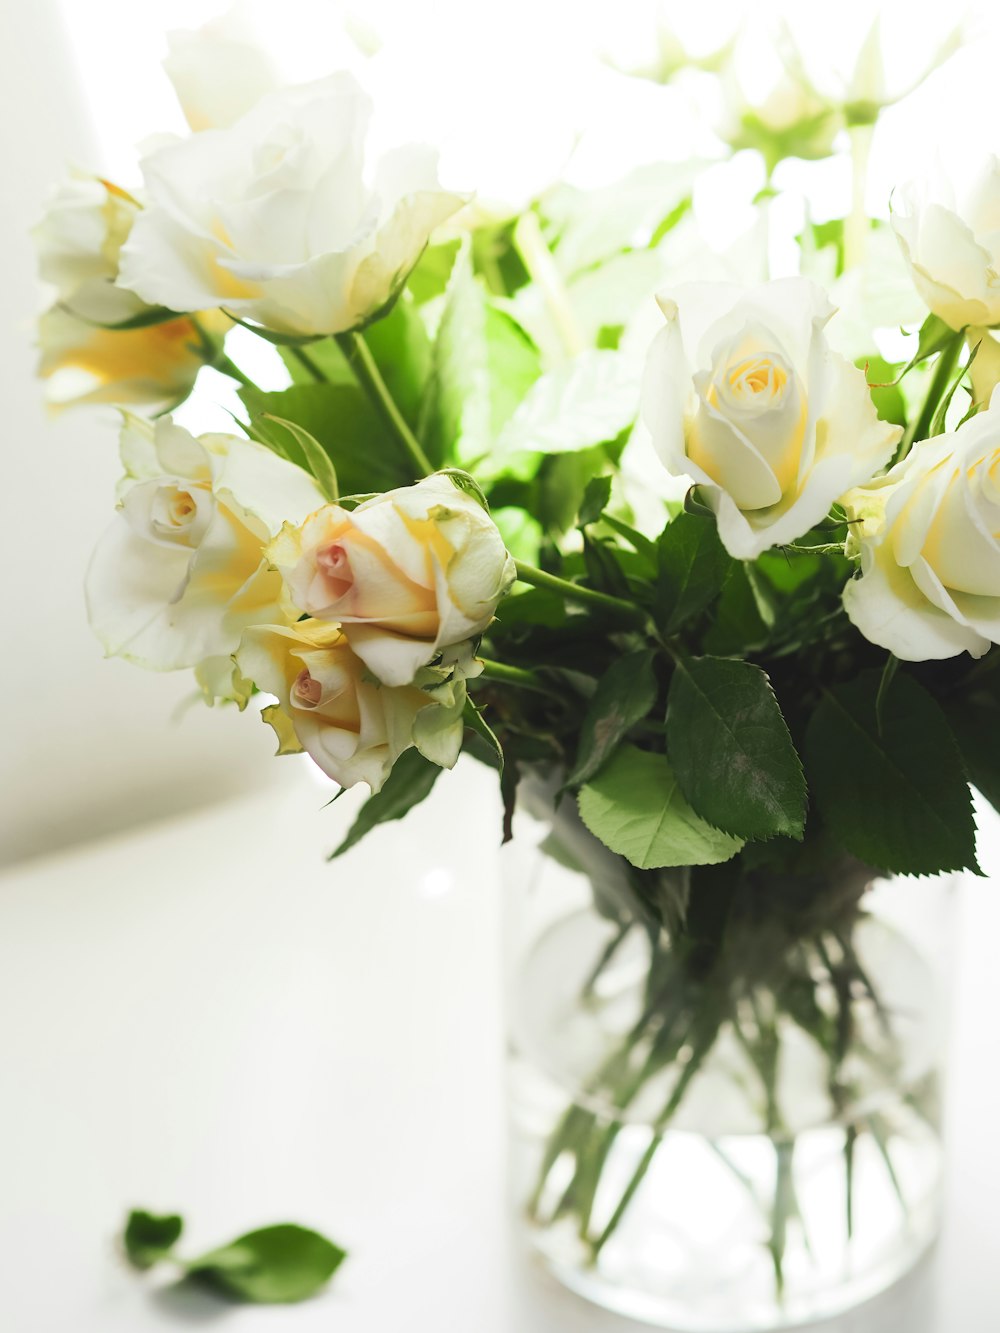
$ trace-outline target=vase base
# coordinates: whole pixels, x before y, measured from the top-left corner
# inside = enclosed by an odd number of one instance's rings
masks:
[[[912,1246],[892,1263],[858,1278],[846,1278],[838,1288],[798,1301],[795,1297],[781,1305],[772,1303],[725,1316],[710,1309],[702,1310],[668,1296],[621,1288],[592,1269],[582,1269],[556,1260],[541,1246],[529,1241],[533,1250],[560,1284],[602,1309],[672,1333],[769,1333],[775,1329],[796,1328],[829,1319],[865,1304],[891,1289],[927,1257],[937,1239],[937,1221],[934,1217],[921,1237],[913,1237]]]

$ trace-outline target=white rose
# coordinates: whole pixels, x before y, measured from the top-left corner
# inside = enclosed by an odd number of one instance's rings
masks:
[[[229,14],[206,24],[199,30],[177,30],[167,34],[168,54],[163,63],[190,128],[196,132],[229,126],[254,106],[261,97],[277,89],[280,81],[269,55],[254,39],[252,28],[237,15]]]
[[[109,653],[161,671],[195,666],[205,687],[218,693],[220,680],[232,675],[229,659],[248,624],[285,621],[295,614],[284,602],[280,577],[270,569],[261,549],[287,518],[305,515],[321,497],[312,477],[252,441],[221,435],[194,436],[164,417],[153,426],[129,416],[121,434],[121,453],[127,474],[121,486],[119,514],[95,551],[87,574],[86,591],[90,624]]]
[[[956,330],[970,325],[987,326],[1000,322],[1000,160],[992,156],[963,200],[957,204],[952,185],[940,177],[905,184],[894,191],[891,202],[891,221],[919,293],[931,311]]]
[[[239,672],[262,690],[277,697],[278,703],[263,710],[262,717],[274,728],[279,741],[279,754],[305,750],[327,775],[345,787],[364,781],[377,793],[399,755],[414,744],[434,762],[450,768],[458,758],[463,730],[464,682],[452,682],[433,695],[415,686],[389,687],[373,679],[338,625],[309,620],[290,626],[263,626],[247,629],[235,657]]]
[[[155,151],[142,162],[148,201],[123,250],[120,282],[144,298],[183,311],[219,306],[282,333],[319,336],[355,328],[376,314],[399,290],[435,227],[462,206],[464,199],[439,188],[434,151],[413,145],[392,150],[373,163],[365,155],[371,104],[352,75],[342,73],[317,82],[268,94],[229,128],[207,131]]]
[[[127,329],[101,327],[140,319],[149,309],[135,294],[116,286],[120,251],[141,208],[136,198],[106,180],[80,174],[69,177],[54,191],[43,218],[33,231],[41,279],[54,288],[54,302],[39,320],[40,376],[47,381],[46,399],[54,408],[87,402],[107,402],[161,409],[173,406],[189,394],[204,359],[202,342],[191,320],[184,318]]]
[[[845,587],[844,604],[850,619],[865,637],[906,661],[948,658],[965,651],[980,658],[1000,636],[1000,393],[994,393],[989,409],[969,419],[954,432],[919,444],[883,479],[844,498],[850,516],[854,518],[852,544],[861,551],[861,576]]]
[[[74,316],[104,324],[120,323],[142,314],[148,307],[133,293],[115,286],[121,249],[142,206],[135,197],[107,180],[76,172],[54,188],[44,214],[33,230],[40,279],[54,287],[56,303]]]
[[[729,554],[750,561],[767,548],[797,539],[822,520],[844,491],[867,480],[890,461],[901,431],[879,420],[862,372],[828,348],[822,328],[834,312],[821,288],[802,278],[788,278],[746,289],[723,283],[684,285],[657,298],[668,321],[650,347],[642,391],[642,413],[659,456],[672,476],[686,476],[699,485],[717,516],[720,537]]]
[[[325,505],[297,528],[287,524],[267,553],[284,577],[292,603],[311,616],[341,623],[352,647],[378,679],[389,685],[405,685],[442,651],[482,633],[492,619],[498,602],[512,584],[516,570],[495,524],[476,499],[458,488],[446,474],[437,474],[415,484],[380,495],[350,511],[337,505]]]

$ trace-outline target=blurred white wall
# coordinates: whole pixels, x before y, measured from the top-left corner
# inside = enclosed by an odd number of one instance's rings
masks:
[[[174,715],[191,690],[187,676],[155,676],[115,660],[106,662],[86,623],[82,587],[89,552],[111,517],[114,485],[119,473],[114,412],[83,411],[49,419],[34,375],[33,318],[40,302],[28,229],[38,218],[46,192],[70,164],[100,166],[99,152],[54,0],[34,0],[31,5],[0,4],[0,160],[5,171],[0,219],[0,393],[4,482],[0,490],[3,614],[0,635],[0,697],[3,714],[0,756],[0,864],[234,793],[249,786],[281,780],[281,765],[268,762],[272,742],[259,719],[197,705],[178,721]]]

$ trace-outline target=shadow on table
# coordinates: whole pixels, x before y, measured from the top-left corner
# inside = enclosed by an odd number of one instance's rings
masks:
[[[236,1308],[233,1302],[213,1293],[205,1287],[189,1280],[183,1280],[174,1284],[151,1291],[149,1295],[150,1302],[160,1312],[178,1323],[196,1324],[209,1324],[220,1320]]]

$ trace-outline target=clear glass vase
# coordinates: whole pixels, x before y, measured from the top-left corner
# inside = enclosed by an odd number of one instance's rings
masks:
[[[654,1324],[682,1330],[768,1330],[833,1315],[883,1291],[911,1267],[936,1236],[940,1215],[942,1156],[938,1092],[944,1033],[951,881],[880,881],[856,862],[823,863],[806,876],[772,877],[764,870],[743,880],[681,871],[639,876],[589,835],[571,810],[543,823],[520,814],[504,856],[510,1049],[510,1181],[530,1243],[560,1280],[599,1305]],[[662,896],[656,923],[635,908],[637,892]],[[670,912],[687,910],[683,931]]]

